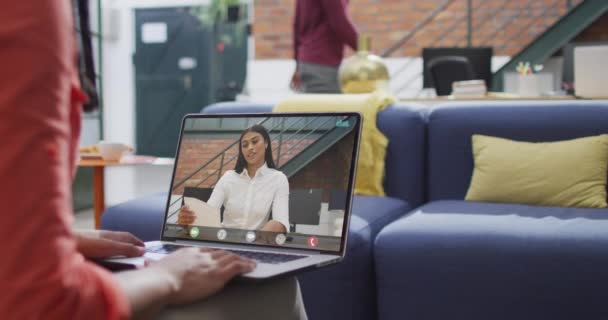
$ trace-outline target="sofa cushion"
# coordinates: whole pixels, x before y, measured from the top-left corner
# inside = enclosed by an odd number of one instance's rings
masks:
[[[481,135],[473,135],[474,170],[471,181],[465,200],[490,202],[572,207],[606,208],[606,184],[608,165],[608,134],[597,136],[587,137],[556,142],[535,143],[511,140]]]
[[[584,319],[599,319],[608,317],[606,285],[608,281],[608,256],[605,252],[608,245],[608,209],[591,209],[548,207],[456,201],[436,201],[425,205],[385,227],[376,238],[375,258],[380,319]]]
[[[353,213],[350,224],[345,260],[338,264],[303,274],[299,278],[308,314],[311,319],[373,319],[376,315],[375,292],[375,278],[373,269],[373,242],[376,235],[384,226],[410,210],[407,203],[399,199],[369,196],[354,196],[353,201]],[[154,194],[108,208],[102,216],[102,229],[131,232],[145,241],[158,240],[160,233],[166,200],[166,194]]]
[[[141,197],[107,208],[102,215],[101,220],[101,229],[119,231],[128,231],[144,241],[152,241],[160,239],[161,229],[167,203],[167,193],[157,193]]]
[[[338,264],[303,274],[298,276],[302,290],[303,297],[309,318],[317,320],[324,319],[375,319],[377,310],[375,301],[376,291],[373,258],[373,242],[378,232],[386,225],[409,211],[409,207],[407,203],[401,200],[387,197],[365,196],[355,196],[353,200],[353,213],[351,218],[345,259]]]
[[[290,96],[279,103],[273,108],[273,112],[314,112],[314,113],[331,111],[340,112],[360,112],[362,120],[359,153],[357,164],[357,176],[355,180],[355,190],[356,194],[381,196],[385,195],[383,184],[384,179],[386,150],[388,145],[388,138],[381,132],[377,126],[378,113],[394,102],[394,97],[386,91],[376,91],[368,94],[341,94],[337,95],[319,94],[303,94]]]
[[[565,140],[608,133],[608,101],[563,101],[533,102],[525,101],[523,102],[501,102],[455,103],[439,105],[430,112],[428,122],[428,167],[427,190],[429,200],[463,199],[468,188],[473,170],[473,159],[471,151],[471,135],[480,134],[522,141],[541,142]]]

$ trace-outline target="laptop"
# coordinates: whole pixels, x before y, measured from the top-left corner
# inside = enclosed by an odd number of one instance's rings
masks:
[[[159,241],[147,242],[145,256],[133,258],[115,258],[107,260],[110,264],[143,266],[145,259],[157,260],[183,247],[192,246],[226,250],[256,260],[256,269],[240,277],[251,280],[259,280],[292,274],[337,263],[344,258],[351,212],[362,120],[359,113],[341,112],[335,113],[200,114],[186,115],[182,121],[175,163]],[[314,190],[315,199],[323,204],[320,210],[328,210],[330,201],[337,201],[332,196],[337,190],[347,196],[341,198],[342,204],[332,203],[332,207],[344,208],[341,233],[319,225],[319,204],[302,204],[301,208],[312,208],[309,213],[301,212],[291,213],[293,206],[287,203],[293,198],[287,195],[288,190]],[[237,173],[239,160],[255,159],[241,153],[241,134],[246,139],[255,135],[245,135],[245,131],[253,126],[262,127],[268,133],[270,150],[266,150],[265,159],[271,155],[274,168],[266,160],[252,178],[244,168]],[[284,226],[284,231],[262,231],[263,227],[270,222]],[[197,217],[187,221],[180,219],[184,205]],[[314,220],[318,225],[308,225],[304,228],[297,228],[298,222],[309,223]],[[310,220],[302,216],[309,214]]]

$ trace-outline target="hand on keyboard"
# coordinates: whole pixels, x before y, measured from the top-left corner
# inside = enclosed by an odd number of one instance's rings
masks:
[[[181,304],[188,303],[205,298],[219,291],[229,280],[238,275],[252,271],[255,267],[255,263],[251,260],[226,251],[201,248],[190,247],[178,250],[170,254],[165,258],[150,264],[149,268],[154,269],[168,278],[171,285],[172,294],[170,304]]]
[[[285,254],[265,252],[230,249],[226,250],[240,256],[244,257],[263,263],[275,264],[287,262],[303,258],[306,256],[291,254]],[[168,254],[177,250],[184,248],[186,246],[168,244],[164,244],[158,246],[147,248],[146,251],[155,253],[159,253]]]

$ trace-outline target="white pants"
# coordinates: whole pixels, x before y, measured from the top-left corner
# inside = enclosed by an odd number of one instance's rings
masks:
[[[292,320],[303,320],[307,319],[298,282],[295,277],[265,281],[258,283],[237,283],[229,285],[217,294],[202,301],[188,305],[166,308],[154,319],[161,320],[191,320],[195,319],[216,320],[228,320],[239,319],[254,320],[258,319],[263,320],[279,319]]]

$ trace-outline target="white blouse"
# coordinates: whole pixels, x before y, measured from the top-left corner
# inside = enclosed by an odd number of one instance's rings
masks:
[[[225,207],[224,211],[222,225],[227,228],[233,228],[253,230],[262,228],[270,218],[270,213],[272,208],[272,219],[282,223],[289,231],[289,215],[288,211],[289,191],[289,186],[287,178],[281,171],[269,168],[265,164],[256,171],[255,177],[250,178],[246,168],[239,174],[232,170],[225,172],[216,185],[207,203],[218,208]]]

